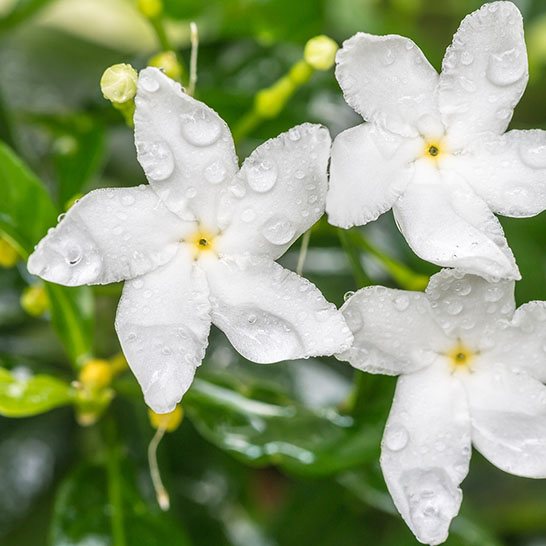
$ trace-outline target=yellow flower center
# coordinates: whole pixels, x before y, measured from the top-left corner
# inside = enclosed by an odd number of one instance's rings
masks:
[[[203,253],[208,253],[214,251],[215,243],[215,236],[210,232],[200,228],[190,236],[183,241],[189,244],[194,254],[194,259],[197,259]]]
[[[446,154],[445,146],[443,144],[441,140],[426,140],[422,152],[422,156],[427,159],[434,161],[437,161],[441,156]]]
[[[477,354],[459,341],[453,349],[446,353],[453,372],[458,371],[472,371],[472,365],[476,355]]]

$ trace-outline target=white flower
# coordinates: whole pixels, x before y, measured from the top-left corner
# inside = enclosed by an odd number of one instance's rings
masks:
[[[512,253],[506,243],[501,225],[493,213],[516,217],[534,216],[546,208],[546,132],[541,130],[505,131],[528,80],[527,58],[521,14],[511,2],[495,2],[483,6],[463,20],[443,60],[442,72],[439,76],[412,40],[397,35],[377,36],[360,33],[345,42],[337,55],[336,75],[348,103],[368,122],[345,131],[336,138],[332,147],[331,178],[326,208],[330,223],[346,228],[370,222],[392,207],[397,224],[413,250],[425,260],[444,266],[459,268],[469,273],[508,279],[520,278]]]
[[[45,279],[65,285],[102,284],[126,280],[116,319],[116,329],[126,358],[141,385],[147,404],[158,413],[170,412],[189,387],[205,353],[211,322],[223,330],[235,348],[246,358],[262,363],[333,353],[347,348],[353,339],[341,315],[311,283],[273,262],[323,214],[327,182],[326,171],[330,146],[329,132],[319,125],[300,125],[258,147],[239,169],[232,138],[226,123],[210,108],[185,94],[179,85],[153,67],[140,72],[136,99],[135,136],[138,158],[151,185],[94,190],[70,209],[62,221],[41,241],[28,261],[29,271]]]
[[[337,357],[364,371],[400,376],[382,443],[381,465],[388,488],[401,515],[418,539],[425,544],[438,544],[446,540],[451,520],[458,512],[463,497],[459,485],[467,474],[471,453],[471,444],[495,465],[506,472],[532,478],[546,478],[546,385],[546,302],[534,301],[515,310],[513,281],[489,283],[479,276],[466,275],[456,270],[444,270],[432,277],[425,294],[384,288],[377,286],[361,289],[344,304],[342,311],[354,335],[354,346]]]

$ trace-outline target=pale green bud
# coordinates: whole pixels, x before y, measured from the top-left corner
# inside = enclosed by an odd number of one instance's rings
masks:
[[[149,59],[148,65],[153,67],[162,68],[167,76],[176,81],[181,81],[183,71],[181,66],[174,51],[165,51],[156,55]]]
[[[150,19],[156,18],[161,14],[163,7],[162,0],[138,0],[137,5],[140,12],[146,17]]]
[[[121,63],[109,67],[104,73],[100,82],[101,90],[105,98],[109,100],[113,103],[122,104],[132,100],[136,94],[138,74],[131,65]]]
[[[306,44],[304,51],[304,60],[316,70],[327,70],[333,66],[338,46],[336,42],[330,38],[324,35],[320,35],[309,40]]]

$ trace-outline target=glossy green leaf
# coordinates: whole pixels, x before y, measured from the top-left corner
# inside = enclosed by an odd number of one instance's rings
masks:
[[[38,375],[27,377],[17,377],[4,368],[0,368],[0,414],[7,417],[26,417],[43,413],[57,407],[70,404],[73,400],[72,389],[68,383],[48,375]]]
[[[248,396],[225,386],[201,379],[196,379],[184,399],[183,405],[193,423],[205,438],[249,463],[260,464],[275,464],[295,473],[325,475],[356,466],[378,456],[381,431],[379,425],[357,422],[350,416],[340,414],[331,408],[321,409],[310,409],[283,396],[276,401],[261,399],[257,396]]]
[[[2,198],[0,202],[0,232],[4,232],[19,246],[22,256],[28,256],[37,242],[44,236],[48,228],[56,224],[58,212],[49,195],[38,178],[34,174],[9,147],[0,142],[0,186],[2,190]],[[71,359],[76,362],[90,352],[93,332],[93,302],[90,287],[72,288],[46,283],[51,306],[51,316],[53,325]]]
[[[163,546],[168,545],[189,546],[189,541],[184,532],[170,514],[161,512],[159,508],[144,500],[137,486],[136,476],[129,464],[124,461],[122,469],[117,469],[115,476],[108,476],[108,470],[104,465],[83,463],[67,476],[61,485],[56,499],[49,543],[53,546],[78,546],[84,544],[92,544],[96,546]],[[117,483],[110,483],[113,477]]]

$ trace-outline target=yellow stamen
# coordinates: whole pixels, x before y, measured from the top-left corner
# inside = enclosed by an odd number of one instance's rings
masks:
[[[202,253],[207,252],[214,251],[215,243],[215,237],[212,233],[207,231],[200,228],[190,236],[183,241],[189,243],[191,247],[194,252],[194,258],[197,259]]]
[[[445,147],[441,140],[434,139],[436,140],[426,140],[423,147],[422,156],[427,159],[434,161],[437,161],[440,157],[446,153]]]
[[[472,366],[476,353],[464,345],[459,341],[457,345],[453,349],[446,353],[453,371],[460,371],[464,370],[468,371],[472,371]]]

